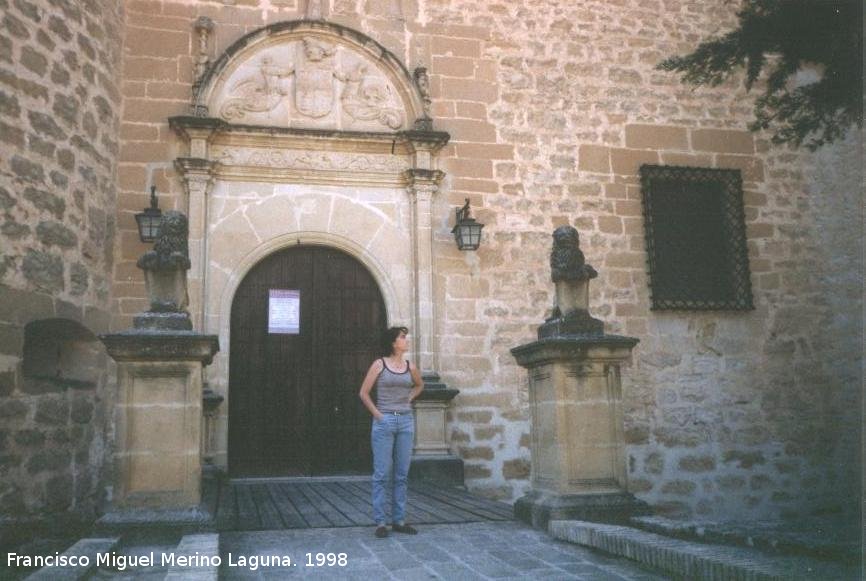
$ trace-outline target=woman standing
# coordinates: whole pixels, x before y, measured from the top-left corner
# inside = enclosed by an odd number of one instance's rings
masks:
[[[363,403],[373,416],[371,439],[373,456],[372,498],[374,518],[377,527],[374,535],[379,538],[387,537],[385,504],[388,492],[392,492],[392,531],[417,535],[417,530],[405,522],[405,508],[407,499],[408,475],[414,439],[414,418],[411,403],[423,391],[423,382],[417,368],[403,358],[409,345],[407,327],[391,327],[383,332],[381,340],[381,358],[374,361],[370,367],[362,384],[359,395]],[[376,386],[376,403],[370,397],[371,389]]]

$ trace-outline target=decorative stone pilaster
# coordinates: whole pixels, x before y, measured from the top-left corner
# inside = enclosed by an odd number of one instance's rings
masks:
[[[412,479],[444,481],[450,484],[463,485],[463,461],[451,453],[447,437],[446,413],[449,403],[459,392],[454,389],[447,389],[435,372],[438,367],[438,348],[434,345],[435,327],[435,302],[433,294],[434,263],[433,258],[432,201],[445,174],[433,167],[435,154],[451,139],[448,133],[432,131],[432,122],[425,108],[423,124],[415,125],[423,129],[401,132],[400,136],[408,142],[413,167],[403,172],[412,206],[412,240],[414,305],[412,326],[416,337],[416,358],[418,367],[423,371],[425,390],[414,404],[416,423],[416,439],[410,475]],[[426,70],[421,75],[426,83]]]
[[[635,338],[605,334],[602,322],[590,316],[587,307],[589,281],[598,274],[586,263],[578,245],[577,230],[563,226],[554,233],[554,247],[551,257],[552,278],[556,286],[556,300],[553,316],[538,328],[538,340],[511,350],[518,363],[528,370],[531,417],[531,490],[515,503],[515,516],[537,527],[546,528],[550,519],[567,519],[621,521],[643,510],[643,505],[627,492],[625,449],[622,402],[621,369],[630,361],[632,348],[639,342]]]
[[[189,156],[176,158],[175,166],[184,183],[184,188],[187,194],[187,214],[189,218],[189,235],[190,258],[192,265],[189,276],[190,310],[194,327],[203,329],[206,300],[207,246],[208,202],[207,197],[213,184],[217,163],[209,160],[209,145],[216,135],[228,126],[220,119],[183,116],[169,118],[170,127],[189,143]]]
[[[190,311],[195,328],[203,329],[206,300],[207,249],[208,195],[214,182],[214,170],[217,163],[199,158],[178,158],[175,162],[175,167],[182,178],[187,195],[187,209],[189,217],[189,245],[191,266],[189,280],[190,302]]]
[[[425,372],[436,370],[436,363],[433,343],[435,314],[434,309],[433,283],[432,220],[432,199],[444,174],[440,170],[410,169],[405,172],[412,206],[412,245],[414,289],[415,294],[412,325],[416,340],[416,358],[418,367]]]

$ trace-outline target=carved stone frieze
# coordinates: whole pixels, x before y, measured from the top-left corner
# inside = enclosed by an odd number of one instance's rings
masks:
[[[272,149],[214,146],[212,151],[213,159],[224,166],[239,166],[286,169],[343,171],[386,172],[402,172],[408,168],[408,162],[405,157],[399,156],[347,152],[301,151],[282,149]]]
[[[367,131],[399,130],[406,127],[407,115],[395,87],[381,68],[367,56],[328,37],[311,33],[264,47],[247,57],[224,78],[209,104],[209,110],[215,112],[221,119],[238,124]]]

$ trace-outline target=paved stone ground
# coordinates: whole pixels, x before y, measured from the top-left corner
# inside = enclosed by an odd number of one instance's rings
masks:
[[[485,579],[583,579],[595,581],[661,580],[666,578],[649,572],[623,559],[608,557],[578,546],[554,540],[544,533],[515,522],[475,523],[431,525],[420,527],[418,536],[392,534],[388,539],[375,539],[372,527],[221,533],[220,540],[222,562],[219,579],[278,579],[307,576],[324,579],[388,579],[411,580],[445,579],[451,581]],[[239,566],[229,566],[229,552],[233,563],[240,563],[240,557],[286,555],[296,564],[290,567],[260,567],[256,570]],[[307,567],[307,552],[315,563],[315,553],[346,553],[347,566]]]
[[[93,572],[88,579],[119,581],[161,581],[168,572],[168,567],[157,563],[152,566],[141,568],[130,567],[122,571],[98,569]],[[160,543],[156,542],[145,544],[136,544],[132,546],[125,547],[117,552],[127,556],[146,556],[152,553],[159,555],[164,552],[168,553],[174,551],[177,543],[177,539]]]

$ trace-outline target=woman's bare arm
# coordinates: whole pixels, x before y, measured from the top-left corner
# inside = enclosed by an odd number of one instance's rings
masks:
[[[423,390],[424,386],[423,380],[420,373],[417,368],[410,363],[410,370],[414,385],[409,398],[410,403],[416,399],[420,395]]]
[[[380,419],[384,416],[377,408],[371,398],[370,393],[375,382],[383,367],[382,359],[376,359],[371,365],[362,383],[359,394],[361,401],[375,419]]]

